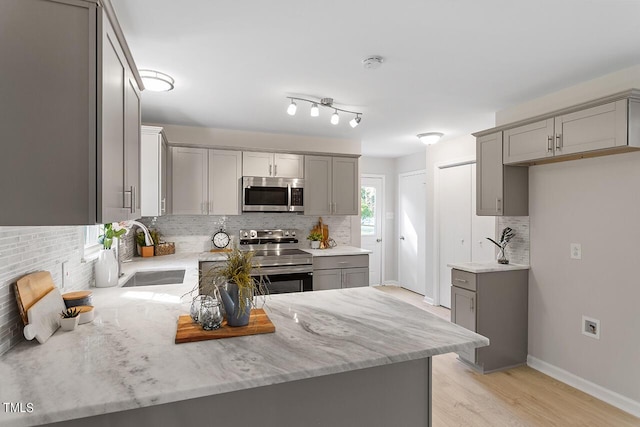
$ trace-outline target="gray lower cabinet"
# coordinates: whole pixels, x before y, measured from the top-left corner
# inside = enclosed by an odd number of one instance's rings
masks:
[[[0,214],[0,225],[78,225],[118,221],[140,216],[138,192],[139,188],[140,95],[141,81],[109,1],[92,2],[84,1],[4,0],[0,3],[0,55],[3,59],[2,70],[0,114],[0,127],[5,144],[0,159],[0,200],[4,201]]]
[[[521,270],[479,273],[473,273],[452,269],[451,306],[451,321],[456,324],[489,338],[490,346],[458,352],[459,357],[483,373],[504,369],[526,363],[528,348],[528,270]]]
[[[364,287],[369,285],[369,255],[349,255],[347,256],[326,256],[313,258],[313,290],[322,290],[348,288],[359,287]]]

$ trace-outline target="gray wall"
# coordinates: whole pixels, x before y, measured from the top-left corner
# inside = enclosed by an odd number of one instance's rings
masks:
[[[42,270],[51,271],[56,286],[61,286],[61,263],[67,261],[71,277],[71,283],[66,283],[64,291],[68,292],[73,290],[88,289],[93,280],[93,262],[82,263],[82,251],[84,243],[84,226],[65,226],[61,227],[0,227],[0,355],[24,339],[22,334],[23,324],[18,311],[13,286],[18,279],[29,273]]]
[[[640,259],[638,244],[640,240],[640,202],[637,195],[640,184],[640,152],[530,167],[530,197],[531,257],[529,317],[529,354],[548,363],[630,398],[640,402],[640,317],[639,313],[640,289],[636,268]],[[601,338],[597,340],[582,335],[580,327],[582,314],[601,320]],[[582,247],[582,260],[570,259],[570,243],[580,243]]]

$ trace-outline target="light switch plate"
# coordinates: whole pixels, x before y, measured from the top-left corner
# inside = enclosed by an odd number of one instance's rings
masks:
[[[571,243],[570,246],[570,255],[571,259],[575,259],[580,260],[581,258],[581,244],[577,243]]]

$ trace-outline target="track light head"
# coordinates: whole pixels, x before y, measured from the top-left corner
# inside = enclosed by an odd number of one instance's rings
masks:
[[[291,102],[289,106],[288,105],[287,113],[292,116],[296,114],[297,106],[293,99],[291,99]]]
[[[339,116],[337,110],[335,110],[331,117],[331,124],[336,125],[339,123]]]
[[[317,104],[318,103],[313,103],[311,107],[310,113],[311,117],[318,117],[319,115],[319,108]]]
[[[354,128],[358,126],[361,120],[362,119],[358,116],[354,117],[349,123],[352,128]]]

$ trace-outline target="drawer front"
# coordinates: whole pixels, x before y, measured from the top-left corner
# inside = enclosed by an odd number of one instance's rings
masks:
[[[369,263],[369,256],[366,254],[364,255],[336,256],[329,256],[313,257],[313,264],[314,270],[321,269],[351,268],[368,267]]]
[[[458,287],[473,291],[476,291],[477,287],[476,282],[476,274],[456,269],[452,269],[451,276],[451,284]]]

